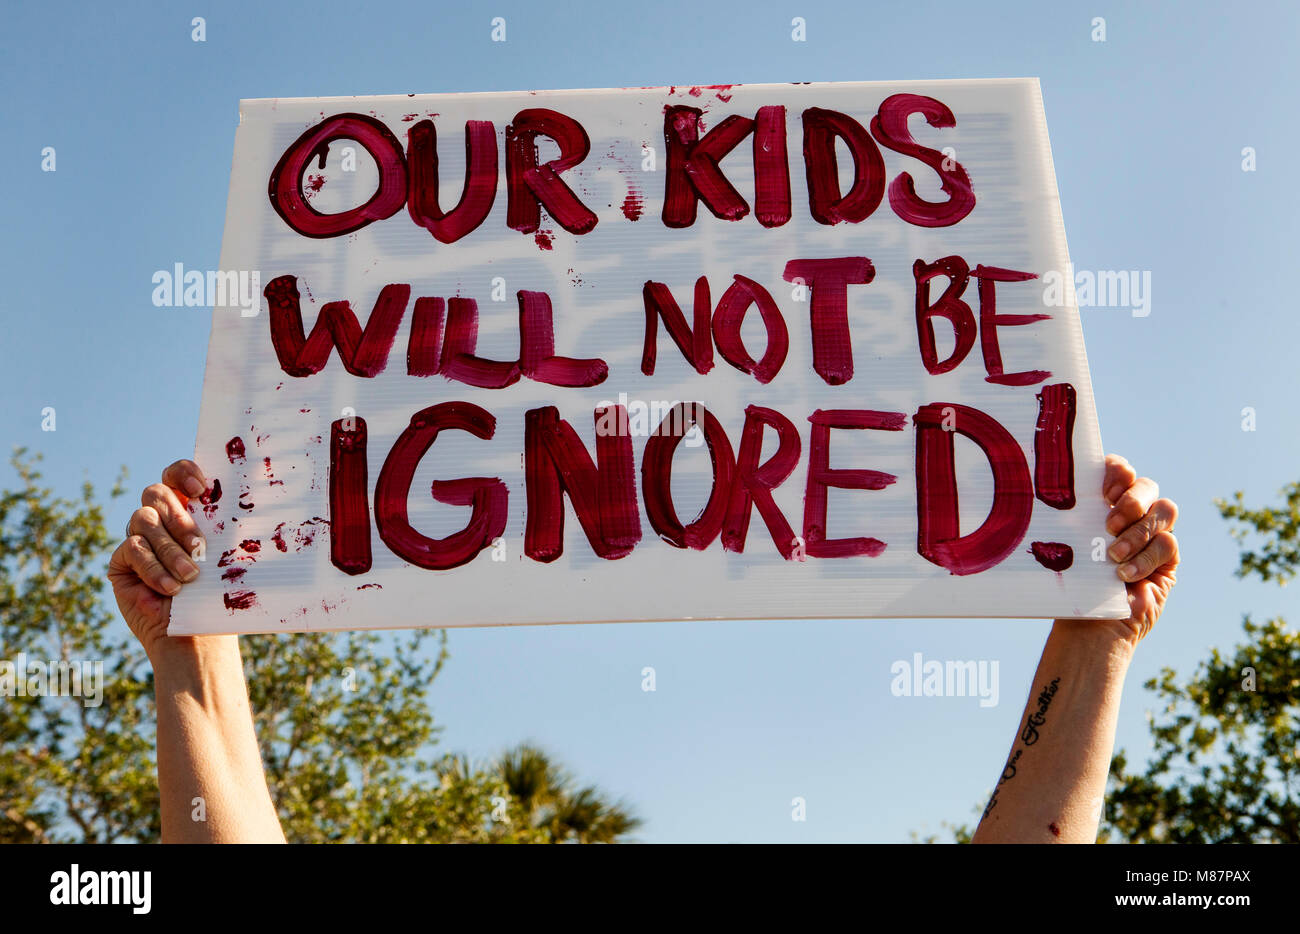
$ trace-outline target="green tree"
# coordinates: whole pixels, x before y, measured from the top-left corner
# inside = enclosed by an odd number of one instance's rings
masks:
[[[1172,668],[1146,683],[1165,703],[1151,724],[1155,755],[1141,772],[1129,772],[1123,751],[1113,758],[1103,838],[1134,842],[1216,843],[1300,842],[1300,634],[1290,631],[1281,617],[1257,623],[1246,614],[1242,623],[1247,638],[1225,657],[1216,648],[1187,681],[1181,684]],[[1242,548],[1236,576],[1254,575],[1286,585],[1300,565],[1300,484],[1290,484],[1282,490],[1282,506],[1248,509],[1239,491],[1232,500],[1215,502]]]
[[[1216,647],[1185,682],[1168,666],[1144,685],[1164,702],[1159,714],[1151,717],[1153,756],[1140,771],[1131,771],[1123,749],[1113,757],[1108,781],[1107,808],[1098,833],[1100,842],[1242,843],[1300,842],[1300,634],[1291,631],[1282,617],[1259,623],[1243,617],[1244,640],[1225,656]],[[1257,576],[1284,586],[1300,569],[1300,484],[1288,484],[1282,491],[1282,506],[1248,509],[1240,491],[1230,500],[1215,500],[1222,517],[1232,523],[1230,534],[1242,545],[1237,577]],[[943,825],[956,843],[970,842],[972,827]],[[936,843],[938,834],[922,838],[913,833],[913,841]]]
[[[595,787],[578,787],[544,753],[530,746],[519,747],[476,767],[463,757],[434,755],[438,730],[427,702],[427,692],[447,659],[445,631],[421,630],[400,634],[357,633],[245,636],[241,642],[255,725],[272,795],[290,842],[612,842],[626,838],[640,823],[622,803],[611,803]],[[102,571],[107,553],[116,543],[104,527],[103,510],[88,482],[77,500],[62,499],[40,483],[39,459],[18,451],[12,461],[21,484],[0,496],[0,687],[7,668],[14,681],[27,675],[13,666],[20,654],[41,662],[99,661],[103,666],[103,703],[88,705],[74,696],[0,696],[0,842],[148,842],[161,836],[154,745],[156,726],[152,673],[143,652],[105,599]],[[114,499],[126,492],[120,479],[111,492]]]

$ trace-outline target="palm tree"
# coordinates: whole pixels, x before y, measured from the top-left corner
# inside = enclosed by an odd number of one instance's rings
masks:
[[[621,841],[642,824],[624,802],[609,802],[595,785],[574,789],[572,779],[542,750],[529,744],[521,744],[505,752],[496,765],[496,772],[530,827],[542,831],[545,839],[552,843],[613,843]]]

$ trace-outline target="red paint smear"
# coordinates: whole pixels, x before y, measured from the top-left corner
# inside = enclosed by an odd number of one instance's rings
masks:
[[[200,495],[199,500],[203,505],[203,511],[205,516],[210,519],[216,514],[219,508],[216,504],[221,499],[222,493],[221,485],[219,479],[213,479],[211,488],[205,491]]]
[[[221,578],[228,581],[233,581],[238,579],[246,573],[247,569],[242,567],[231,567],[222,573]]]
[[[237,591],[232,594],[228,593],[223,595],[223,601],[227,609],[234,610],[248,609],[257,604],[255,592],[249,591]]]
[[[1070,545],[1056,542],[1036,542],[1031,543],[1030,552],[1039,563],[1050,570],[1060,573],[1072,566],[1073,560],[1073,551]]]
[[[270,486],[283,485],[283,481],[275,479],[272,468],[271,459],[269,456],[264,458],[264,467],[266,479],[268,480]]]
[[[251,554],[259,552],[261,547],[260,540],[248,539],[240,543],[240,548]]]
[[[287,552],[287,545],[283,537],[283,529],[286,523],[281,522],[276,527],[272,540],[276,547],[281,552]]]
[[[297,544],[295,551],[300,551],[304,548],[313,545],[315,536],[321,530],[312,526],[329,526],[328,520],[320,517],[315,517],[301,524],[294,532],[294,537]]]
[[[238,504],[239,508],[246,510],[251,510],[255,508],[255,504],[251,502],[246,503],[241,500]]]
[[[411,122],[419,117],[419,113],[407,113],[401,118],[402,122]]]
[[[547,231],[538,231],[535,235],[535,241],[539,248],[549,251],[553,249],[553,238],[551,232]]]
[[[635,222],[640,218],[644,210],[644,203],[640,194],[636,192],[629,192],[622,205],[622,210],[625,217],[630,221]]]
[[[228,459],[232,464],[242,462],[245,458],[245,447],[241,437],[236,436],[229,440],[226,445],[226,451]]]
[[[357,590],[372,589],[382,589],[382,585],[375,583],[370,583],[361,585],[356,588]]]
[[[326,181],[325,175],[312,175],[308,174],[308,180],[309,198],[313,195],[321,190]]]
[[[265,440],[269,438],[269,433],[257,435],[256,441],[256,445],[260,447]]]
[[[237,554],[238,549],[231,549],[224,552],[218,561],[218,567],[224,567],[232,565],[236,562],[251,562],[257,560],[248,554]]]

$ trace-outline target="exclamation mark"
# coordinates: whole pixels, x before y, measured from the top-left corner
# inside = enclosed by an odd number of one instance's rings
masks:
[[[1034,441],[1035,455],[1035,487],[1037,497],[1049,506],[1064,510],[1072,509],[1076,503],[1074,484],[1072,437],[1076,411],[1076,391],[1070,383],[1045,385],[1037,397],[1040,403]]]
[[[1074,480],[1072,439],[1076,410],[1076,391],[1070,383],[1046,385],[1038,395],[1039,411],[1034,440],[1035,456],[1035,489],[1037,498],[1053,508],[1064,510],[1072,509],[1076,503]],[[1069,545],[1057,542],[1032,542],[1030,552],[1041,565],[1059,573],[1069,568],[1073,560],[1073,551]]]

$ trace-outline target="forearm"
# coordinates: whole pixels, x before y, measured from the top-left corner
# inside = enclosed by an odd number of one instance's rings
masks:
[[[1095,842],[1113,748],[1123,683],[1133,650],[1132,643],[1113,623],[1095,620],[1057,620],[1047,640],[1007,763],[972,840],[1010,843]]]
[[[236,636],[166,639],[153,658],[158,716],[157,744],[163,842],[283,842],[284,837],[269,793],[255,734]]]

